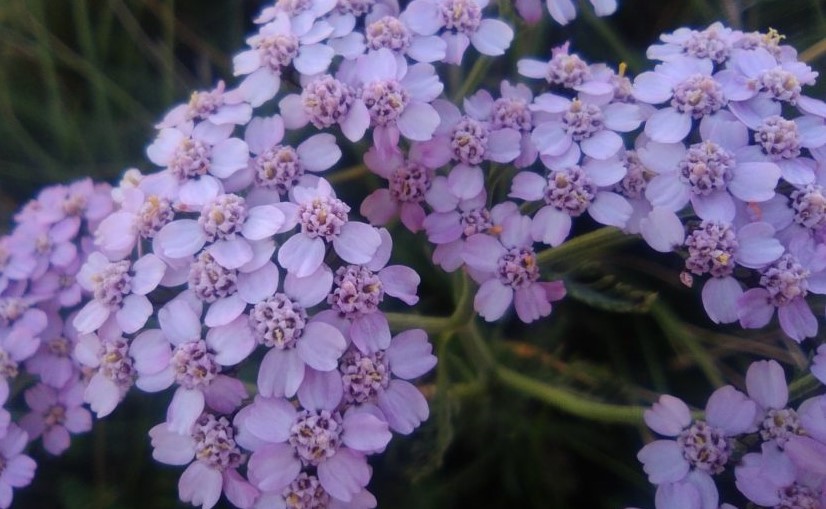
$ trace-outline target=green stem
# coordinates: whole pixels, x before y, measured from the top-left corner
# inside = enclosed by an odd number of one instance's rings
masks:
[[[626,234],[614,227],[604,227],[573,238],[556,247],[547,249],[539,253],[537,257],[538,264],[551,264],[563,262],[578,261],[588,252],[595,249],[600,250],[621,245],[635,240],[635,236]]]
[[[549,404],[564,412],[584,418],[607,423],[614,423],[639,424],[643,422],[643,413],[646,407],[619,405],[606,403],[589,399],[583,395],[557,387],[552,386],[531,378],[505,367],[500,366],[496,368],[496,376],[504,385]]]
[[[333,172],[327,179],[331,184],[335,184],[358,179],[364,176],[368,173],[366,166],[362,165],[356,165],[351,167],[346,168]]]
[[[451,332],[471,322],[473,318],[472,302],[470,298],[470,285],[467,277],[463,272],[455,278],[458,279],[458,291],[455,296],[455,306],[454,311],[450,316],[440,317],[402,313],[386,312],[385,315],[388,320],[391,330],[398,331],[414,328],[420,328],[431,334],[436,333]]]
[[[807,395],[813,391],[820,389],[822,386],[821,382],[810,373],[806,373],[806,374],[790,383],[788,388],[790,399],[797,399]]]
[[[458,104],[463,98],[467,96],[470,91],[477,87],[487,69],[491,63],[491,59],[486,56],[479,56],[468,74],[465,78],[460,89],[454,95],[453,102]]]

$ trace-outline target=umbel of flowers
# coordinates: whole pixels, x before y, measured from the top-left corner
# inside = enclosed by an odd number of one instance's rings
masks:
[[[716,24],[702,30],[679,29],[648,50],[655,67],[633,78],[604,64],[588,64],[567,43],[539,56],[518,55],[517,73],[489,91],[470,81],[458,92],[445,87],[445,76],[467,59],[508,53],[518,20],[484,0],[414,0],[402,8],[392,0],[280,0],[262,10],[245,48],[232,59],[237,83],[199,92],[166,114],[146,152],[153,171],[128,170],[115,188],[87,180],[46,189],[16,215],[14,230],[0,240],[0,401],[7,401],[11,383],[23,388],[28,411],[15,424],[5,408],[0,413],[0,508],[10,507],[13,489],[30,483],[36,466],[22,451],[38,437],[49,454],[61,454],[74,434],[89,430],[93,420],[112,413],[130,390],[173,393],[166,416],[149,431],[155,460],[184,468],[177,488],[180,500],[209,509],[223,496],[238,508],[372,508],[370,455],[383,452],[394,434],[411,434],[429,415],[428,401],[414,384],[437,364],[425,329],[396,326],[385,305],[417,305],[420,277],[412,268],[392,262],[394,228],[404,227],[432,244],[432,262],[446,272],[461,271],[476,283],[472,307],[488,323],[514,313],[524,323],[546,318],[566,292],[564,282],[543,274],[542,255],[567,243],[576,219],[587,214],[594,222],[640,236],[657,252],[678,252],[685,260],[684,284],[702,277],[701,299],[711,321],[761,329],[776,315],[784,333],[799,343],[817,334],[817,319],[807,296],[826,293],[826,207],[821,174],[826,152],[826,105],[803,90],[818,77],[776,33],[745,33]],[[712,394],[701,419],[676,397],[663,395],[643,419],[662,438],[643,447],[638,457],[656,490],[656,508],[720,508],[715,478],[733,468],[736,489],[762,507],[818,507],[824,504],[826,436],[820,395],[791,408],[783,370],[775,361],[759,361],[746,372],[746,393],[727,385]],[[347,145],[360,143],[364,167],[386,183],[355,204],[339,198],[333,185]],[[547,12],[561,24],[577,14],[570,0],[547,0]],[[516,10],[529,23],[544,15],[539,1],[517,1]],[[611,14],[617,2],[591,0],[598,15]],[[823,351],[818,351],[811,372],[823,380]],[[241,380],[242,367],[254,363],[255,380]]]

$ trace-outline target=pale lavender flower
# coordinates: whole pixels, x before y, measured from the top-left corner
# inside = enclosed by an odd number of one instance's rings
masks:
[[[445,62],[459,65],[466,49],[471,43],[481,54],[493,56],[503,55],[508,48],[515,34],[510,26],[499,20],[483,18],[482,11],[488,4],[488,0],[413,0],[400,16],[414,32],[423,35],[431,35],[441,31],[441,36],[447,46]]]
[[[294,148],[288,145],[282,144],[284,136],[284,123],[280,116],[275,115],[271,117],[255,117],[248,124],[245,133],[245,140],[254,156],[247,171],[252,172],[252,179],[257,187],[274,190],[281,194],[285,194],[301,181],[306,172],[321,173],[333,167],[343,155],[333,135],[324,133],[311,136]]]
[[[703,30],[698,30],[682,27],[671,33],[661,35],[660,40],[664,43],[648,46],[647,55],[649,59],[664,61],[674,60],[683,56],[689,56],[701,59],[706,59],[718,65],[726,62],[736,42],[742,35],[736,32],[719,22],[715,22]]]
[[[533,59],[520,59],[517,64],[519,74],[529,78],[545,79],[549,84],[597,96],[606,96],[610,99],[611,95],[614,91],[614,85],[599,77],[594,80],[591,67],[579,55],[570,53],[570,44],[567,42],[560,46],[552,48],[552,55],[550,60],[546,62]]]
[[[241,102],[236,98],[225,92],[225,83],[221,79],[213,90],[207,91],[197,91],[192,93],[188,102],[175,107],[166,114],[161,122],[154,126],[158,129],[177,127],[191,121],[208,121],[216,125],[230,124],[243,125],[250,121],[252,108],[249,104]]]
[[[279,103],[279,109],[287,129],[298,129],[311,122],[316,129],[325,129],[338,123],[344,136],[353,143],[361,140],[370,124],[370,114],[363,101],[358,101],[357,91],[347,83],[328,74],[322,74],[308,81],[304,86],[300,94],[288,94]]]
[[[771,443],[763,443],[760,453],[748,453],[742,459],[741,464],[735,468],[736,485],[739,491],[755,504],[768,507],[820,507],[826,500],[821,488],[822,478],[797,468],[788,455]]]
[[[397,433],[410,434],[428,417],[429,413],[427,402],[422,394],[409,380],[420,377],[428,372],[435,366],[437,359],[431,352],[432,348],[427,339],[426,333],[421,328],[405,331],[393,337],[389,347],[367,354],[351,347],[341,358],[339,362],[345,404],[353,405],[374,404],[380,408],[391,429]]]
[[[75,434],[82,433],[90,430],[92,426],[92,418],[90,412],[82,407],[85,387],[75,378],[62,387],[54,388],[44,384],[39,384],[25,391],[25,400],[31,412],[22,417],[20,425],[28,433],[30,440],[34,440],[42,436],[44,448],[53,455],[60,455],[70,446],[70,433]]]
[[[344,502],[333,497],[325,491],[316,475],[302,472],[283,490],[262,493],[254,509],[270,509],[274,507],[284,507],[292,509],[291,504],[293,506],[313,508],[317,507],[331,509],[374,509],[377,505],[377,501],[371,493],[364,489],[354,495],[349,502]]]
[[[435,35],[421,35],[414,32],[407,22],[406,17],[398,17],[398,12],[386,12],[388,9],[375,9],[365,18],[365,26],[364,35],[366,39],[366,49],[374,51],[384,48],[393,51],[397,58],[406,56],[417,62],[432,63],[442,61],[446,56],[447,44],[442,38]],[[336,48],[335,40],[329,43]]]
[[[555,247],[561,244],[569,236],[572,224],[572,219],[586,212],[599,223],[623,228],[634,210],[626,199],[613,191],[600,189],[600,187],[613,186],[625,176],[626,169],[622,162],[615,158],[606,160],[587,160],[583,165],[548,171],[546,178],[528,171],[519,172],[514,178],[509,196],[530,201],[544,201],[545,205],[534,216],[531,228],[533,239]]]
[[[334,28],[324,21],[317,21],[313,19],[291,19],[286,13],[276,12],[272,19],[260,28],[258,33],[246,40],[252,49],[240,53],[233,58],[234,75],[248,75],[239,86],[237,93],[254,107],[258,107],[276,95],[280,87],[280,76],[282,71],[291,65],[300,73],[310,76],[325,72],[331,63],[335,52],[332,48],[321,42],[333,33]],[[317,11],[313,14],[322,14]]]
[[[13,495],[13,488],[21,488],[26,486],[30,483],[34,476],[36,465],[33,459],[22,453],[28,441],[27,433],[12,423],[5,435],[0,441],[0,458],[4,466],[3,470],[0,474],[0,508],[6,509],[11,506]]]
[[[234,411],[247,394],[242,382],[221,373],[224,367],[232,366],[244,360],[255,348],[255,341],[246,316],[241,316],[226,325],[210,328],[203,337],[199,311],[200,303],[192,299],[177,298],[158,311],[158,318],[161,328],[145,330],[132,341],[129,349],[137,376],[136,385],[146,392],[157,392],[177,383],[178,387],[169,406],[166,421],[171,431],[184,433],[193,425],[207,406],[219,412],[228,414]]]
[[[669,106],[659,110],[649,117],[645,124],[645,133],[654,141],[664,143],[673,143],[681,141],[687,137],[692,127],[693,120],[698,120],[716,113],[728,104],[729,99],[726,95],[723,85],[712,76],[713,64],[710,60],[699,59],[692,57],[682,57],[655,66],[655,71],[649,71],[639,74],[634,81],[634,97],[639,101],[650,104],[659,104],[670,100]]]
[[[645,423],[658,434],[674,438],[655,440],[642,448],[637,457],[641,461],[651,483],[656,485],[681,482],[692,472],[699,477],[709,477],[723,472],[733,452],[731,437],[752,431],[757,413],[757,404],[731,386],[724,386],[713,393],[707,402],[704,420],[693,420],[686,404],[675,396],[663,395],[644,415]]]
[[[109,319],[114,319],[121,330],[127,333],[134,333],[141,328],[152,313],[152,306],[146,295],[156,288],[164,274],[166,266],[162,260],[153,254],[147,254],[133,263],[127,260],[116,262],[109,262],[107,258],[98,251],[89,255],[78,275],[78,281],[82,287],[93,294],[93,298],[80,310],[73,320],[73,324],[80,334],[95,332]]]
[[[326,252],[326,243],[331,242],[337,254],[345,261],[351,263],[366,263],[370,261],[381,243],[381,237],[375,228],[364,223],[349,220],[347,215],[350,209],[344,202],[337,198],[330,184],[325,179],[319,179],[314,187],[297,186],[292,189],[293,202],[298,206],[298,222],[302,230],[291,236],[278,250],[278,263],[296,277],[305,277],[315,272],[322,263]]]
[[[531,220],[527,217],[515,214],[509,216],[503,221],[501,234],[497,238],[484,234],[478,234],[468,237],[464,245],[462,255],[465,263],[478,274],[474,277],[482,283],[474,299],[474,309],[488,322],[500,319],[513,303],[518,316],[523,322],[528,323],[550,314],[552,307],[551,303],[564,297],[565,289],[562,281],[548,282],[539,282],[540,275],[531,235]]]
[[[360,493],[370,480],[371,472],[365,455],[383,450],[392,437],[380,409],[372,405],[351,406],[343,414],[337,409],[342,397],[341,377],[335,372],[331,372],[314,384],[315,389],[300,390],[298,394],[301,405],[297,410],[288,400],[257,397],[242,424],[260,443],[251,456],[248,465],[249,480],[262,491],[280,491],[289,486],[300,474],[303,467],[315,466],[320,484],[328,494],[347,503]]]
[[[190,428],[180,431],[173,430],[165,423],[158,424],[149,431],[153,448],[153,458],[160,462],[171,465],[188,465],[182,474],[178,484],[179,496],[181,500],[206,509],[212,508],[219,500],[222,492],[236,508],[245,509],[253,507],[260,492],[240,475],[237,469],[244,464],[246,457],[235,441],[236,429],[226,417],[205,413],[200,415]]]
[[[771,442],[782,449],[792,437],[806,435],[807,431],[802,425],[798,412],[787,406],[789,394],[784,372],[780,364],[773,360],[752,362],[746,374],[746,386],[749,397],[758,404],[759,433],[763,442]]]
[[[129,354],[129,346],[128,341],[114,332],[106,331],[104,335],[88,334],[79,337],[74,350],[74,355],[78,362],[90,370],[91,374],[84,392],[84,401],[89,404],[92,410],[98,418],[102,418],[111,413],[133,385],[136,373],[133,359]]]
[[[32,267],[28,275],[31,279],[38,279],[52,267],[67,267],[78,257],[78,248],[75,242],[81,226],[81,219],[77,217],[66,217],[54,223],[47,224],[35,223],[16,228],[12,235],[13,243],[11,247],[15,255],[26,260],[25,264]]]
[[[44,383],[55,388],[60,388],[65,386],[73,375],[79,370],[72,356],[78,337],[77,330],[71,325],[71,317],[65,322],[56,314],[50,314],[46,328],[41,334],[41,343],[36,353],[30,358],[26,360],[25,367],[28,372],[39,376]]]
[[[565,25],[576,17],[576,8],[573,0],[546,0],[546,5],[551,17],[561,25]],[[613,14],[617,8],[618,0],[589,0],[593,7],[597,16],[607,16]]]

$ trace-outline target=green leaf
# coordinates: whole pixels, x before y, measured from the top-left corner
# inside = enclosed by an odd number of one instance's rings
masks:
[[[569,297],[593,307],[613,312],[624,313],[647,313],[657,297],[657,292],[642,289],[623,281],[616,274],[606,273],[599,265],[587,265],[581,267],[564,278],[567,293]]]

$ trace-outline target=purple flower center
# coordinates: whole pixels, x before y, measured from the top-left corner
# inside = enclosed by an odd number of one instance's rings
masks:
[[[795,212],[794,220],[799,224],[808,228],[814,229],[826,224],[826,196],[824,196],[823,187],[818,184],[807,184],[801,189],[796,189],[791,193],[792,207]]]
[[[575,98],[563,116],[562,121],[567,133],[576,141],[589,138],[595,133],[604,129],[604,117],[600,108],[592,104],[584,103]]]
[[[733,154],[709,140],[690,146],[679,166],[681,180],[689,185],[693,194],[707,196],[716,191],[725,189],[727,184],[732,179],[731,170],[736,166]]]
[[[241,229],[246,218],[245,199],[235,194],[224,194],[218,196],[205,205],[202,210],[198,222],[210,242],[221,239],[232,239]]]
[[[409,48],[411,40],[410,34],[406,26],[398,19],[392,16],[385,16],[367,26],[365,32],[368,47],[373,50],[384,48],[397,52],[403,52]]]
[[[389,181],[389,191],[395,201],[405,203],[419,203],[424,200],[425,194],[430,187],[431,183],[429,169],[415,162],[408,162],[395,170],[391,175]]]
[[[808,292],[807,278],[810,272],[804,268],[792,254],[783,254],[779,259],[763,270],[759,283],[768,290],[772,301],[775,306],[783,306],[798,298],[804,298]]]
[[[649,182],[657,174],[649,169],[643,164],[635,150],[629,150],[625,152],[624,160],[627,170],[626,174],[621,181],[614,185],[614,190],[631,199],[638,199],[642,198]]]
[[[461,212],[460,222],[463,228],[463,235],[466,237],[479,233],[486,233],[494,226],[490,211],[486,208],[480,208]]]
[[[722,63],[728,58],[730,50],[730,46],[725,40],[721,39],[719,32],[711,27],[699,32],[694,32],[682,43],[685,53],[691,56],[702,59],[708,58],[716,63]]]
[[[8,297],[0,299],[0,325],[6,327],[20,318],[29,308],[29,304],[21,298],[13,297]]]
[[[256,304],[250,314],[250,323],[257,341],[263,345],[280,349],[286,349],[294,347],[296,342],[301,336],[306,325],[307,314],[303,307],[293,301],[283,293],[278,293]]]
[[[286,13],[293,16],[309,9],[312,5],[312,0],[277,0],[276,4],[277,8],[281,9]]]
[[[320,484],[319,480],[314,476],[303,472],[287,486],[282,493],[285,503],[287,509],[326,509],[329,505],[330,501],[330,497]]]
[[[99,371],[105,377],[117,385],[123,394],[132,384],[135,374],[132,358],[128,356],[129,344],[122,339],[115,339],[113,340],[107,340],[102,342],[99,354],[100,362],[99,367]]]
[[[683,113],[690,114],[695,120],[716,112],[727,104],[721,85],[710,76],[701,74],[695,74],[679,84],[675,87],[671,106]]]
[[[469,34],[475,33],[478,29],[482,18],[481,9],[475,0],[441,0],[440,9],[443,22],[446,29]]]
[[[220,107],[224,104],[223,95],[221,91],[196,91],[191,94],[189,102],[187,106],[186,117],[189,120],[205,119],[215,112]]]
[[[58,336],[48,341],[47,346],[48,352],[57,357],[64,358],[68,358],[72,352],[73,349],[72,342],[63,336]]]
[[[34,244],[35,252],[41,255],[48,254],[50,253],[53,247],[53,244],[48,234],[44,232],[38,235],[35,240]]]
[[[498,260],[498,274],[500,282],[505,285],[517,289],[525,288],[535,282],[539,276],[539,268],[536,262],[536,256],[534,250],[529,247],[516,248],[512,248]]]
[[[243,458],[240,450],[237,446],[234,437],[235,430],[227,418],[222,416],[218,419],[213,415],[204,413],[200,416],[193,426],[191,435],[195,443],[195,458],[213,468],[222,471],[237,468],[241,463]]]
[[[180,344],[175,348],[170,361],[177,383],[187,389],[202,389],[208,386],[221,370],[212,353],[208,351],[205,340],[200,339]]]
[[[254,159],[255,179],[258,186],[277,190],[282,194],[288,192],[304,174],[305,170],[295,149],[289,146],[277,145],[260,154]]]
[[[323,237],[326,241],[331,241],[339,235],[342,227],[348,220],[347,214],[351,208],[342,201],[330,196],[321,196],[315,198],[311,201],[303,203],[299,206],[298,215],[303,233],[311,238]]]
[[[583,84],[591,75],[588,64],[577,55],[559,52],[554,54],[549,63],[546,79],[549,83],[560,85],[567,88],[571,88]]]
[[[786,443],[792,436],[805,434],[800,424],[798,415],[795,410],[788,408],[785,409],[769,409],[760,426],[760,433],[761,437],[764,441],[775,440],[779,447],[784,447]]]
[[[708,273],[715,277],[722,278],[730,275],[735,267],[734,255],[739,246],[734,230],[730,224],[712,221],[703,221],[698,229],[691,232],[686,239],[685,244],[688,249],[688,257],[685,263],[688,270],[697,275],[702,275]]]
[[[64,424],[66,419],[66,409],[64,405],[60,404],[55,404],[47,409],[43,416],[46,429],[50,429],[55,426],[60,426]]]
[[[494,129],[511,128],[525,132],[531,131],[532,125],[532,117],[526,101],[520,98],[499,98],[494,101],[491,117],[491,124]]]
[[[577,217],[586,211],[588,207],[595,198],[597,187],[579,166],[574,166],[566,169],[551,171],[548,177],[548,182],[545,192],[545,200],[547,204],[553,206],[559,210],[567,213],[573,217]]]
[[[790,486],[782,488],[778,491],[778,495],[780,502],[773,509],[821,509],[820,499],[820,494],[811,488],[795,482]]]
[[[0,375],[7,380],[15,378],[19,373],[17,361],[16,363],[7,352],[0,347]]]
[[[350,13],[356,16],[362,16],[370,12],[371,8],[375,4],[375,0],[338,0],[337,5],[337,10],[340,12],[345,14]]]
[[[489,133],[487,126],[480,121],[467,117],[463,117],[454,128],[452,133],[451,146],[453,152],[454,158],[468,165],[478,165],[483,161],[485,156]]]
[[[795,105],[801,94],[801,85],[799,79],[792,73],[778,66],[772,69],[766,70],[760,75],[759,80],[763,90],[768,92],[774,99],[788,102]]]
[[[67,216],[79,216],[86,209],[88,201],[86,196],[82,194],[76,193],[75,194],[71,194],[63,201],[62,208],[64,212]]]
[[[754,135],[754,140],[762,147],[764,152],[773,160],[786,159],[792,159],[798,157],[801,151],[799,131],[796,123],[777,115],[764,118],[762,122],[757,128]]]
[[[144,238],[153,238],[160,230],[164,226],[174,219],[174,211],[169,200],[152,195],[149,195],[141,206],[137,214],[137,228],[140,235]]]
[[[205,302],[210,303],[227,296],[234,294],[236,290],[237,272],[223,267],[215,261],[213,257],[206,251],[201,251],[191,265],[188,277],[189,286],[198,298]]]
[[[388,386],[390,379],[390,372],[384,352],[380,351],[370,355],[365,355],[355,349],[351,350],[341,358],[340,364],[345,400],[349,403],[362,404],[368,402],[375,402],[378,394]]]
[[[711,426],[703,421],[697,421],[682,432],[677,438],[677,442],[683,450],[683,457],[694,467],[710,474],[716,474],[723,471],[731,452],[731,447],[729,441],[721,430]]]
[[[381,80],[371,82],[365,86],[362,92],[362,98],[369,111],[373,125],[380,126],[384,126],[395,123],[406,107],[409,101],[409,95],[406,89],[396,80]]]
[[[768,33],[754,32],[749,32],[741,34],[734,42],[734,46],[738,48],[747,49],[763,48],[770,53],[776,58],[780,56],[780,42],[784,37],[774,29],[770,29]]]
[[[263,36],[254,44],[254,48],[259,52],[262,61],[273,73],[280,73],[281,69],[287,67],[298,54],[299,44],[299,40],[295,35],[289,34],[276,34]]]
[[[289,443],[294,447],[299,457],[305,465],[317,465],[336,453],[341,443],[341,434],[343,430],[341,416],[337,413],[332,413],[326,410],[318,411],[303,410],[299,413],[296,421],[290,429]]]
[[[312,81],[305,86],[301,94],[301,99],[304,110],[315,127],[320,129],[329,127],[337,123],[346,116],[354,100],[351,87],[329,75],[324,75]]]
[[[169,171],[181,181],[204,175],[207,173],[210,166],[211,148],[201,141],[190,138],[185,138],[176,148],[169,166]]]
[[[120,305],[124,297],[131,292],[131,277],[128,273],[131,265],[129,261],[124,260],[122,261],[110,263],[99,272],[92,277],[94,298],[98,301],[110,308],[115,308]]]
[[[333,309],[349,318],[354,318],[375,312],[383,299],[384,293],[381,281],[377,275],[365,267],[356,265],[347,265],[337,269],[334,280],[334,290],[327,296],[327,301]]]

